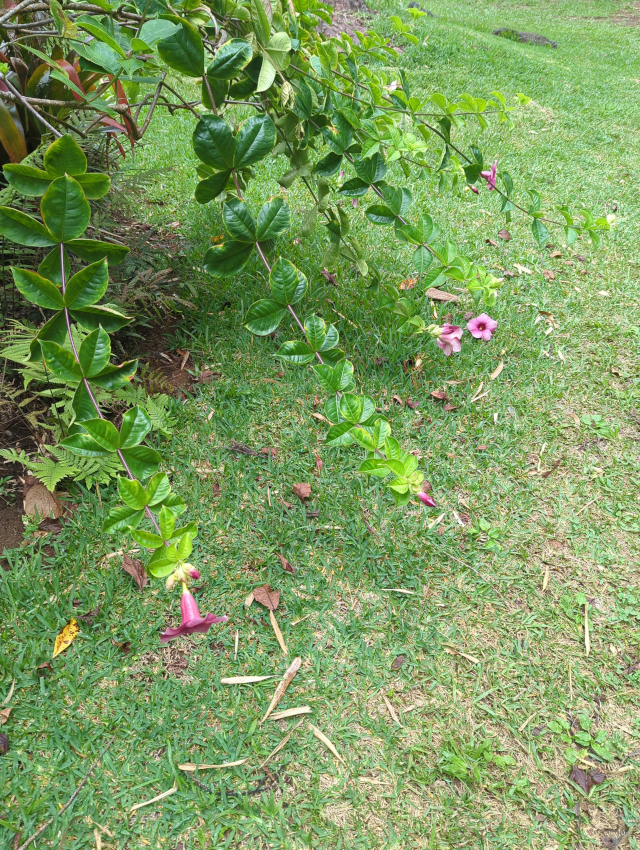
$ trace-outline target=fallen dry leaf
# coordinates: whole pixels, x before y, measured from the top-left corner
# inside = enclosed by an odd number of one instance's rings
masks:
[[[405,403],[408,408],[412,410],[414,410],[418,409],[420,403],[414,402],[411,398],[407,398]]]
[[[172,788],[162,793],[151,799],[135,805],[131,807],[131,812],[135,811],[139,809],[160,801],[165,798],[177,792],[179,790],[176,784]]]
[[[231,446],[226,448],[229,451],[233,451],[242,454],[250,456],[258,456],[259,453],[251,447],[232,439]]]
[[[149,579],[145,569],[140,560],[132,558],[125,554],[123,558],[122,569],[133,578],[134,581],[140,590],[144,589],[148,583]]]
[[[282,720],[287,718],[301,715],[313,712],[310,706],[301,706],[299,707],[285,710],[271,714],[269,718],[272,721]]]
[[[36,669],[51,672],[53,668],[52,667],[51,663],[47,661],[48,662],[43,662],[42,664],[38,665]],[[44,671],[41,675],[43,676],[45,675]]]
[[[221,678],[220,682],[223,684],[250,684],[259,682],[274,678],[273,674],[265,676],[240,676]]]
[[[0,734],[0,754],[6,754],[9,749],[9,738],[7,734]]]
[[[398,726],[402,727],[402,724],[396,712],[388,698],[383,694],[383,699],[390,715],[392,719]]]
[[[498,236],[505,241],[509,241],[511,240],[511,236],[508,230],[504,229],[503,229],[498,232]]]
[[[431,395],[434,399],[445,402],[448,401],[448,396],[444,390],[435,390],[431,392]]]
[[[331,424],[328,419],[321,414],[316,412],[315,412],[311,414],[311,416],[319,421],[324,422]]]
[[[574,765],[569,775],[569,779],[574,782],[587,794],[594,785],[600,785],[606,780],[606,774],[597,770],[586,771]]]
[[[555,271],[549,270],[543,270],[542,274],[547,281],[554,281],[556,276],[556,275]]]
[[[294,494],[303,501],[311,497],[311,484],[307,483],[294,483],[292,489]]]
[[[286,671],[282,679],[277,687],[267,710],[261,721],[261,725],[267,719],[273,710],[281,700],[289,685],[299,670],[302,663],[301,657],[296,657]]]
[[[39,483],[30,487],[24,499],[24,511],[27,516],[36,516],[41,520],[52,517],[55,519],[59,518],[63,513],[63,508],[62,504],[55,494],[50,492],[44,485]]]
[[[401,654],[392,661],[391,667],[393,670],[397,670],[405,663],[407,659],[405,655]]]
[[[522,274],[534,274],[531,270],[524,266],[518,263],[514,263],[514,267]]]
[[[315,463],[314,470],[314,474],[319,474],[322,470],[324,465],[322,459],[318,453],[314,452]]]
[[[444,405],[444,411],[449,412],[453,411],[453,410],[457,409],[458,406],[450,403],[448,403]]]
[[[55,518],[47,517],[39,523],[38,530],[45,533],[58,534],[62,531],[62,518]]]
[[[491,380],[495,380],[500,375],[503,370],[504,366],[504,361],[501,360],[500,362],[494,371],[489,376]]]
[[[400,406],[404,406],[404,403],[400,396],[396,395],[391,395],[391,400],[393,401]]]
[[[121,650],[124,654],[128,654],[131,649],[131,641],[119,642],[112,638],[112,644]]]
[[[312,731],[314,735],[342,764],[345,764],[344,760],[339,754],[337,750],[333,744],[329,739],[323,732],[313,725],[309,724]]]
[[[222,377],[221,373],[214,371],[210,369],[206,369],[200,372],[197,379],[199,383],[208,384],[218,378]]]
[[[551,259],[552,258],[558,258],[562,257],[562,252],[559,250],[553,250],[550,254]]]
[[[94,620],[98,615],[101,609],[101,606],[97,606],[96,608],[82,615],[78,616],[78,620],[82,620],[92,626]]]
[[[291,563],[281,554],[279,552],[275,552],[276,555],[280,561],[282,566],[285,571],[291,573],[291,574],[295,573],[295,569]]]
[[[220,483],[218,479],[215,479],[212,486],[212,495],[215,497],[219,496],[221,492],[221,487]]]
[[[67,649],[75,639],[79,633],[79,628],[76,619],[71,619],[68,624],[64,626],[60,633],[56,636],[52,658],[56,657]]]
[[[409,290],[414,288],[417,282],[418,278],[416,277],[409,277],[401,282],[399,286],[399,290]]]
[[[280,591],[272,589],[269,584],[265,584],[254,589],[252,593],[254,600],[272,612],[277,609],[280,601]]]
[[[338,284],[336,276],[327,269],[325,268],[320,272],[331,285],[337,286]]]
[[[278,454],[278,449],[275,447],[264,447],[260,449],[260,454],[273,459],[276,459]]]
[[[486,241],[485,239],[486,244],[490,244],[492,246],[496,248],[498,247],[498,243],[495,240],[487,238]]]
[[[0,725],[4,725],[7,722],[12,711],[12,707],[8,707],[0,710]]]
[[[244,602],[244,606],[248,608],[249,607],[250,607],[254,600],[254,593],[252,590],[251,592],[246,598]]]
[[[199,770],[219,769],[235,767],[244,764],[249,758],[245,758],[236,761],[219,764],[199,764],[191,763],[179,764],[178,767],[181,771],[192,772]]]

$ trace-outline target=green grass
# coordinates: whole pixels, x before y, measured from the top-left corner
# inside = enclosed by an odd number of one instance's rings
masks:
[[[637,31],[606,20],[625,7],[615,2],[501,3],[441,0],[419,24],[420,43],[399,58],[416,89],[483,95],[499,87],[510,98],[522,90],[536,101],[514,114],[515,127],[461,133],[513,174],[520,191],[535,184],[549,200],[617,212],[618,224],[606,248],[596,253],[581,242],[556,260],[534,246],[526,218],[508,225],[513,238],[496,249],[485,242],[505,226],[493,195],[441,195],[430,181],[412,183],[416,210],[429,212],[474,259],[511,270],[517,261],[534,272],[508,279],[495,311],[499,330],[488,345],[466,339],[462,354],[446,360],[427,339],[398,337],[347,265],[340,268],[338,290],[317,274],[323,234],[294,247],[295,225],[279,248],[308,274],[311,287],[304,309],[336,322],[363,389],[384,405],[404,447],[419,452],[441,509],[430,514],[416,507],[400,510],[354,474],[359,452],[323,448],[323,425],[311,416],[317,388],[309,371],[280,368],[272,353],[293,331],[283,326],[276,340],[251,338],[241,327],[245,309],[266,288],[257,263],[232,284],[220,285],[192,270],[221,228],[217,210],[194,204],[190,117],[159,120],[128,168],[138,172],[166,167],[134,210],[156,224],[178,220],[185,243],[185,296],[199,305],[179,326],[173,341],[224,375],[178,409],[181,424],[159,447],[200,531],[194,558],[203,573],[201,608],[230,616],[206,636],[160,646],[157,635],[175,616],[176,602],[158,581],[140,594],[109,553],[119,545],[97,531],[113,493],[89,494],[64,534],[46,541],[56,550],[45,565],[33,545],[11,556],[12,572],[1,573],[2,695],[17,680],[7,731],[12,747],[0,760],[0,842],[9,847],[17,830],[26,838],[64,804],[112,733],[117,736],[72,808],[54,822],[36,846],[91,848],[100,823],[104,848],[462,848],[578,848],[609,846],[639,822],[640,673],[631,669],[640,657],[637,493],[639,428],[632,412],[640,406],[637,259],[640,133],[636,105],[640,66]],[[267,581],[283,592],[278,618],[291,653],[305,661],[280,707],[312,706],[312,722],[332,739],[347,764],[339,765],[303,724],[264,772],[258,767],[296,720],[258,724],[273,691],[273,682],[237,688],[218,684],[221,676],[282,673],[286,667],[264,610],[242,606],[250,589]],[[591,719],[612,751],[606,780],[586,797],[570,783],[565,751],[577,748],[557,720]],[[356,229],[387,280],[397,283],[411,273],[410,254],[358,218]],[[70,618],[101,605],[99,615],[44,677],[36,668],[50,658],[55,635]],[[558,51],[523,45],[490,35],[499,26],[538,32],[558,41]],[[181,762],[219,763],[249,757],[243,767],[198,775],[200,786],[176,768]],[[249,199],[258,203],[277,191],[284,161],[268,165],[269,180],[253,182]],[[238,456],[225,450],[232,440],[279,449],[275,460]],[[300,480],[313,482],[312,519],[290,490]],[[591,655],[585,657],[581,593],[591,600]],[[174,786],[179,792],[131,816],[130,807]],[[429,393],[444,386],[458,408],[447,415]],[[295,576],[283,573],[274,551],[282,551],[296,568]],[[392,403],[394,394],[419,402],[416,412]],[[403,371],[405,359],[423,356],[422,371]],[[307,203],[297,187],[287,197],[298,212]],[[402,728],[391,719],[384,696],[399,714]],[[320,475],[313,475],[316,451],[325,463]],[[481,381],[490,394],[470,402]],[[505,369],[494,382],[488,377],[502,359]],[[640,848],[640,829],[625,846]]]

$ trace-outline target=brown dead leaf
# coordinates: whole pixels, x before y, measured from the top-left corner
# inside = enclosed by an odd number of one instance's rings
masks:
[[[476,447],[478,451],[486,451],[488,447],[484,444],[481,444]]]
[[[275,552],[276,555],[280,561],[282,566],[285,571],[292,574],[295,573],[295,569],[291,563],[281,554],[279,552]]]
[[[503,229],[498,232],[498,236],[505,241],[509,241],[511,240],[511,236],[508,230],[504,229]]]
[[[444,405],[444,411],[449,412],[453,411],[453,410],[457,409],[458,406],[450,403],[448,403]]]
[[[253,589],[253,599],[260,604],[272,612],[277,609],[280,601],[280,591],[276,589],[272,589],[269,584],[266,584]]]
[[[181,371],[184,370],[186,364],[190,356],[190,352],[188,350],[184,351],[180,349],[177,349],[179,353],[182,357],[180,369]]]
[[[585,793],[589,792],[593,786],[602,784],[606,778],[606,774],[596,769],[588,771],[574,765],[569,775],[569,779],[579,786]]]
[[[412,410],[416,410],[419,406],[419,402],[414,402],[411,398],[407,398],[405,403],[408,408]]]
[[[56,657],[67,649],[75,639],[79,633],[79,628],[76,620],[72,618],[63,628],[57,636],[56,636],[52,658]]]
[[[337,286],[338,284],[336,276],[332,273],[326,268],[320,272],[323,277],[332,285]]]
[[[391,667],[393,670],[397,670],[405,663],[407,659],[405,655],[401,654],[392,661]]]
[[[444,390],[435,390],[431,392],[431,396],[436,400],[445,402],[448,401],[448,396]]]
[[[487,238],[486,241],[485,239],[486,244],[490,244],[492,246],[496,248],[498,247],[498,243],[495,240]]]
[[[96,608],[90,611],[85,614],[78,616],[78,620],[85,622],[89,625],[92,625],[94,620],[98,615],[101,609],[101,606],[97,606]]]
[[[294,494],[303,501],[307,499],[311,498],[311,484],[307,483],[294,483],[292,489]]]
[[[9,749],[9,739],[8,735],[4,734],[0,734],[0,754],[6,754]]]
[[[317,452],[314,452],[315,463],[314,470],[314,474],[319,474],[322,470],[324,465],[322,460],[320,456]]]
[[[51,663],[47,661],[37,666],[36,670],[42,670],[44,671],[38,675],[44,676],[45,674],[44,670],[45,671],[47,672],[51,672],[53,668],[52,667]]]
[[[504,361],[501,360],[500,362],[494,371],[489,376],[491,380],[495,380],[500,375],[503,370],[504,366]]]
[[[278,685],[275,691],[271,701],[265,713],[260,722],[262,724],[268,717],[281,700],[289,685],[301,667],[302,661],[302,657],[296,657],[286,671],[282,679]]]
[[[328,419],[321,414],[316,412],[312,412],[311,416],[319,421],[324,422],[331,424]]]
[[[547,281],[554,281],[556,276],[556,275],[555,271],[549,270],[543,270],[542,274]]]
[[[277,458],[278,453],[278,449],[275,447],[262,447],[259,452],[260,454],[273,459]]]
[[[8,707],[0,710],[0,725],[4,725],[8,720],[11,713],[13,709],[12,707]]]
[[[216,478],[213,483],[212,488],[212,495],[215,497],[219,496],[221,492],[221,486],[219,480]]]
[[[552,258],[558,258],[562,257],[562,252],[559,250],[553,250],[550,254],[551,259]]]
[[[443,291],[436,288],[429,288],[426,292],[426,297],[435,301],[457,303],[460,299],[455,294]]]
[[[417,282],[418,278],[416,277],[409,277],[401,282],[399,285],[399,290],[409,290],[414,288]]]
[[[112,644],[120,649],[124,654],[128,654],[131,649],[131,641],[119,642],[112,638]]]
[[[399,395],[396,394],[391,396],[391,400],[393,401],[400,406],[404,406],[404,402],[403,401]]]
[[[319,509],[314,511],[307,511],[305,515],[307,519],[315,519],[319,517],[320,513]]]
[[[29,488],[24,499],[24,511],[27,516],[36,516],[41,519],[53,517],[55,519],[59,518],[63,513],[63,508],[61,503],[55,494],[50,492],[43,484],[39,483]]]
[[[199,383],[208,384],[212,382],[217,378],[223,377],[221,373],[214,371],[210,369],[206,369],[200,372],[197,379]]]
[[[279,500],[286,510],[292,510],[294,506],[293,505],[282,498],[279,499],[281,500]]]
[[[125,554],[123,558],[122,569],[133,578],[134,581],[140,590],[144,589],[148,583],[149,579],[145,569],[140,560],[132,558]]]

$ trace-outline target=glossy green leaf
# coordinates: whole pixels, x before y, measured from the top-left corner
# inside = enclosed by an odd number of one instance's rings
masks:
[[[132,474],[137,478],[142,480],[154,475],[157,471],[161,461],[161,457],[158,452],[145,446],[136,446],[128,448],[122,448],[121,452]]]
[[[350,432],[353,427],[353,424],[349,422],[341,422],[341,423],[331,426],[326,436],[326,443],[330,446],[335,447],[339,447],[351,445],[354,441],[354,439]]]
[[[193,145],[195,153],[202,162],[217,169],[228,171],[234,167],[234,161],[236,150],[236,142],[227,123],[219,116],[207,114],[202,117],[196,126],[193,135]]]
[[[241,70],[245,68],[252,59],[253,53],[251,46],[248,42],[236,38],[226,42],[217,50],[213,61],[207,70],[207,76],[219,80],[230,80],[235,78]]]
[[[52,247],[58,242],[42,223],[22,212],[8,207],[0,207],[0,234],[9,240],[25,246],[34,247]]]
[[[340,413],[343,419],[354,424],[358,424],[362,418],[363,406],[362,398],[352,393],[345,393],[340,400]]]
[[[166,540],[171,539],[174,531],[176,518],[172,511],[164,505],[159,512],[159,522],[161,535]]]
[[[37,272],[39,275],[60,286],[62,282],[61,267],[61,257],[60,246],[56,246],[53,250],[48,253],[38,267]],[[70,264],[67,252],[64,250],[65,268],[65,279],[68,281],[70,277]]]
[[[166,473],[158,473],[149,480],[146,489],[149,506],[153,506],[163,502],[171,495],[171,485],[168,477]]]
[[[253,333],[257,335],[268,335],[277,329],[286,311],[282,304],[272,299],[262,299],[251,305],[245,318],[245,327]]]
[[[82,421],[82,426],[98,445],[102,448],[111,452],[117,451],[119,437],[117,429],[114,424],[107,420],[98,418]]]
[[[126,505],[111,509],[107,518],[102,527],[103,533],[114,533],[123,531],[129,527],[136,528],[144,516],[144,510],[136,510]]]
[[[100,326],[110,334],[126,326],[132,321],[132,317],[128,317],[116,310],[105,306],[92,305],[80,310],[70,309],[70,313],[73,319],[85,329],[91,331]]]
[[[75,422],[82,422],[96,417],[97,411],[88,390],[85,382],[81,381],[77,387],[72,400],[72,405],[75,415]]]
[[[278,358],[297,365],[307,364],[315,359],[314,350],[303,341],[287,341],[281,346],[276,355]]]
[[[156,534],[138,528],[131,531],[132,538],[140,545],[146,548],[153,549],[157,549],[164,546],[163,538]]]
[[[80,309],[94,304],[102,298],[106,291],[109,281],[107,261],[104,259],[83,268],[77,273],[71,277],[66,286],[64,300],[66,306],[73,309]]]
[[[138,445],[145,438],[152,428],[152,423],[146,411],[142,408],[136,406],[128,410],[124,415],[120,429],[119,444],[119,448],[129,448]]]
[[[290,63],[291,40],[288,34],[284,32],[278,32],[271,36],[271,37],[266,45],[265,49],[271,61],[277,70],[282,71],[286,69]]]
[[[351,125],[343,115],[335,113],[333,122],[325,127],[321,128],[321,132],[330,148],[337,154],[342,154],[350,147],[353,137],[353,129]]]
[[[112,454],[110,450],[105,448],[98,443],[87,433],[77,433],[64,438],[59,444],[68,449],[73,453],[83,457],[90,457],[94,458],[101,457],[106,457]]]
[[[90,207],[79,184],[72,178],[65,175],[57,178],[53,181],[43,197],[41,203],[41,212],[44,223],[55,240],[59,242],[64,242],[78,238],[85,230],[90,221],[91,213]]]
[[[381,204],[375,204],[367,208],[365,212],[366,217],[371,221],[376,224],[385,226],[394,224],[396,217],[395,215],[388,206]]]
[[[334,373],[338,381],[337,391],[344,391],[351,388],[354,383],[354,369],[353,365],[350,361],[343,359],[334,366]]]
[[[96,200],[102,198],[109,192],[111,185],[111,180],[108,175],[100,173],[85,173],[87,174],[78,175],[74,178],[80,185],[87,199],[92,200]]]
[[[186,504],[183,498],[176,494],[172,493],[167,497],[163,500],[163,504],[165,504],[172,509],[173,512],[177,515],[183,513],[186,509]]]
[[[78,354],[78,356],[83,373],[85,377],[92,378],[102,372],[109,362],[111,355],[111,346],[109,336],[100,326],[88,335],[81,344]]]
[[[87,162],[85,154],[71,135],[65,135],[48,147],[44,155],[44,168],[51,177],[58,178],[64,175],[74,176],[84,174],[87,168]]]
[[[199,182],[196,187],[195,194],[196,201],[202,204],[208,203],[218,197],[225,189],[231,175],[230,171],[226,170],[210,176]]]
[[[260,116],[253,116],[244,121],[241,125],[236,138],[236,146],[234,163],[236,168],[246,168],[264,159],[272,150],[276,141],[276,127],[268,116],[262,115]]]
[[[80,365],[70,351],[51,341],[45,340],[40,341],[41,348],[46,365],[56,376],[66,381],[76,382],[82,379],[82,370]]]
[[[412,261],[415,268],[419,274],[424,274],[432,264],[434,257],[425,246],[419,246],[415,251],[412,257]]]
[[[307,279],[303,273],[299,271],[293,263],[283,258],[279,258],[272,268],[269,279],[271,291],[274,299],[282,305],[291,305],[300,301],[305,295],[307,288]]]
[[[214,105],[220,105],[228,98],[229,92],[229,83],[225,81],[216,80],[207,75],[203,79],[202,88],[202,103],[207,110],[214,111]]]
[[[122,58],[126,58],[126,54],[117,40],[112,33],[93,16],[82,14],[75,19],[74,23],[91,34],[98,40],[107,45]]]
[[[370,185],[378,182],[384,179],[387,171],[387,165],[383,157],[378,152],[371,157],[363,159],[354,159],[353,164],[358,178]]]
[[[65,246],[83,260],[90,263],[96,262],[102,259],[106,258],[110,266],[117,265],[125,259],[130,250],[127,246],[113,244],[91,239],[74,239],[67,242]]]
[[[384,478],[390,474],[390,470],[386,460],[378,458],[371,458],[364,461],[360,466],[358,470],[358,473],[370,475],[375,477]],[[362,445],[358,437],[355,439]],[[354,429],[354,432],[359,431],[362,429]],[[364,448],[373,448],[365,445]],[[358,436],[362,436],[358,432]],[[373,440],[370,441],[373,445]]]
[[[169,20],[173,23],[179,24],[180,28],[168,37],[160,40],[157,45],[157,50],[160,57],[170,68],[190,77],[201,77],[204,72],[204,64],[205,56],[204,45],[196,27],[187,21],[176,16],[170,16]]]
[[[41,360],[43,356],[40,345],[40,340],[48,340],[61,345],[65,342],[68,334],[64,310],[57,313],[40,328],[36,337],[30,344],[30,361]]]
[[[304,321],[305,335],[312,352],[319,351],[325,340],[327,332],[327,327],[325,321],[320,317],[316,315],[312,315]]]
[[[331,176],[339,171],[341,167],[343,158],[342,154],[331,152],[316,163],[314,170],[317,175],[326,177]]]
[[[270,21],[268,17],[262,0],[250,0],[251,17],[255,34],[260,44],[264,46],[268,42],[270,35]]]
[[[229,239],[221,245],[210,248],[206,253],[203,262],[203,266],[208,273],[215,277],[221,278],[233,276],[241,270],[249,259],[253,250],[253,245]]]
[[[61,292],[53,283],[36,273],[25,269],[11,267],[16,288],[30,302],[45,309],[58,310],[64,306],[64,301]]]
[[[368,183],[357,177],[347,181],[338,189],[339,193],[347,197],[362,197],[367,193],[370,187]]]
[[[277,71],[276,68],[270,59],[264,55],[256,89],[256,92],[260,93],[268,90],[275,81]]]
[[[256,240],[256,223],[252,215],[248,204],[236,198],[233,198],[223,204],[223,208],[222,212],[224,227],[231,237],[241,242],[249,242],[254,243]]]
[[[532,230],[534,237],[540,246],[544,246],[549,240],[549,233],[547,228],[543,222],[538,218],[534,218],[532,221]]]
[[[327,419],[332,423],[339,423],[343,421],[340,412],[340,396],[337,394],[327,398],[325,402],[324,408]]]
[[[91,377],[91,383],[96,385],[104,389],[113,390],[126,386],[136,372],[138,361],[126,361],[119,366],[111,365],[106,366],[99,374]]]
[[[290,225],[290,210],[282,198],[276,197],[263,205],[259,212],[257,222],[256,235],[257,241],[263,241],[276,238],[286,231]]]
[[[9,185],[25,196],[34,197],[41,197],[49,186],[53,178],[45,171],[28,165],[16,164],[7,164],[3,166],[4,174]]]

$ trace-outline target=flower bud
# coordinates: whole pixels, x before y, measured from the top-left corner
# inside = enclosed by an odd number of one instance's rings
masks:
[[[201,573],[195,568],[191,566],[188,570],[188,572],[189,576],[193,579],[198,579],[201,577]]]
[[[437,507],[435,500],[427,492],[422,491],[417,494],[417,498],[424,504],[429,507]]]
[[[176,578],[175,573],[173,573],[167,578],[166,583],[166,589],[171,592],[174,588],[176,584]]]

